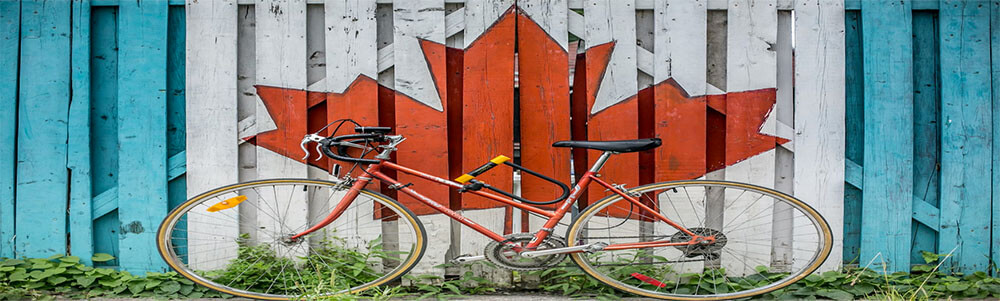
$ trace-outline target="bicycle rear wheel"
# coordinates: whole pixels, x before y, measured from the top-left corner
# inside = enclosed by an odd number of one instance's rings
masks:
[[[161,224],[157,238],[159,252],[171,268],[192,281],[221,292],[243,297],[272,300],[284,300],[360,293],[371,288],[391,283],[415,265],[426,248],[426,234],[422,225],[411,211],[386,196],[364,189],[344,212],[329,225],[298,239],[291,238],[326,217],[341,200],[349,187],[332,182],[303,179],[276,179],[248,182],[222,187],[194,197],[172,211]]]
[[[693,243],[691,235],[655,217],[652,213],[617,195],[608,196],[586,208],[567,233],[567,245],[608,244],[603,250],[590,253],[575,253],[570,256],[585,272],[602,282],[621,290],[646,297],[676,300],[717,300],[743,298],[767,293],[794,283],[817,269],[827,257],[832,247],[832,234],[827,223],[815,210],[798,199],[770,189],[741,183],[718,181],[682,181],[651,184],[630,189],[629,193],[649,208],[696,235],[714,237],[715,241],[683,245],[624,248],[622,244],[650,243]]]

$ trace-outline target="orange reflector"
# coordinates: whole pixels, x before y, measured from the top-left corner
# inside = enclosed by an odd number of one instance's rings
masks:
[[[228,199],[213,205],[206,210],[209,212],[215,212],[226,209],[232,208],[236,206],[248,198],[245,196],[241,195],[236,197]]]

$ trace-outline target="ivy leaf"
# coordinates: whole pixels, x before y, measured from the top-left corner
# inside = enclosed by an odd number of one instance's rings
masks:
[[[109,254],[105,253],[97,253],[92,256],[91,260],[94,262],[106,262],[115,259],[115,257]]]
[[[929,264],[938,261],[940,257],[940,255],[938,254],[926,251],[921,251],[921,255],[925,262],[925,263]]]
[[[173,293],[178,292],[181,288],[181,284],[176,281],[168,281],[163,283],[160,287],[165,293]]]
[[[950,283],[946,285],[946,287],[948,291],[957,292],[964,291],[970,288],[970,285],[966,283]]]
[[[79,276],[74,277],[74,278],[79,285],[84,287],[84,288],[88,287],[96,281],[98,277],[96,276],[81,276],[83,275]]]
[[[56,285],[60,284],[68,280],[68,278],[60,276],[56,276],[54,277],[50,277],[46,280],[49,284]]]
[[[133,283],[128,286],[128,290],[134,295],[136,295],[142,292],[145,288],[145,284],[141,282],[135,282],[137,283]]]
[[[114,288],[114,287],[118,287],[122,285],[122,281],[119,279],[102,279],[97,282],[103,286]]]
[[[853,300],[854,296],[850,293],[841,290],[833,289],[827,289],[823,290],[820,290],[816,293],[821,296],[836,300]]]
[[[78,263],[80,262],[80,258],[77,256],[65,256],[58,259],[62,262],[73,263]]]

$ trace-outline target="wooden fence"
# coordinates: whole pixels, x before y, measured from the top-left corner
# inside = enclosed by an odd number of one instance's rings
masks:
[[[826,216],[840,238],[844,180],[844,108],[843,3],[839,1],[709,1],[449,0],[391,1],[191,1],[187,6],[188,193],[192,195],[223,184],[259,178],[286,177],[328,177],[331,161],[304,163],[298,144],[304,134],[317,130],[329,121],[349,117],[364,124],[390,126],[408,138],[396,155],[395,162],[438,175],[455,177],[498,155],[515,155],[522,165],[568,182],[596,158],[595,153],[551,148],[551,142],[569,139],[610,140],[660,136],[666,144],[656,151],[618,155],[602,174],[630,187],[656,181],[709,178],[749,182],[791,192],[814,205]],[[416,210],[427,227],[431,242],[418,273],[445,273],[436,266],[459,254],[480,254],[486,240],[404,195],[398,197]],[[401,182],[413,182],[418,189],[499,233],[538,228],[521,213],[403,176]],[[553,192],[538,181],[525,178],[520,193],[531,199],[551,199]],[[504,189],[512,189],[514,176],[508,172],[493,171],[482,180]],[[840,265],[839,243],[827,268]],[[309,204],[298,204],[302,219],[308,216]],[[586,197],[594,201],[606,192],[595,190]]]
[[[1000,113],[1000,100],[1000,1],[958,1],[939,1],[848,2],[846,17],[847,135],[847,188],[845,192],[845,261],[854,261],[864,265],[879,254],[891,270],[908,270],[911,263],[923,263],[919,252],[955,253],[943,268],[967,272],[986,270],[1000,259],[1000,162]]]
[[[119,257],[111,265],[135,272],[162,270],[165,265],[155,252],[155,229],[170,207],[186,199],[184,176],[185,152],[184,65],[185,59],[184,8],[161,1],[76,1],[0,1],[0,140],[0,257],[47,257],[54,254],[72,253],[88,264],[94,252],[110,253]]]
[[[290,177],[328,178],[333,161],[304,162],[297,144],[303,135],[339,118],[353,118],[365,124],[391,126],[408,137],[395,158],[398,163],[452,178],[499,154],[513,155],[522,165],[568,182],[596,159],[593,153],[548,147],[556,140],[663,138],[666,144],[655,151],[616,156],[603,175],[629,187],[656,181],[707,178],[749,182],[790,192],[818,208],[835,230],[835,249],[825,269],[849,262],[885,261],[891,270],[905,270],[923,250],[957,254],[948,266],[964,271],[985,270],[991,260],[1000,262],[1000,200],[998,138],[997,100],[994,51],[1000,8],[998,1],[897,1],[886,3],[851,0],[432,0],[116,1],[0,1],[0,164],[0,257],[111,253],[120,258],[110,264],[134,272],[164,270],[153,245],[153,230],[172,205],[212,187],[259,178]],[[401,195],[421,215],[432,242],[419,273],[447,273],[434,266],[460,254],[479,254],[487,240]],[[501,233],[537,229],[537,221],[488,202],[413,180],[421,191]],[[483,176],[484,181],[535,199],[548,199],[553,192],[535,180],[497,170]],[[304,217],[316,209],[303,202],[298,209]],[[589,193],[585,201],[603,196],[600,190]]]

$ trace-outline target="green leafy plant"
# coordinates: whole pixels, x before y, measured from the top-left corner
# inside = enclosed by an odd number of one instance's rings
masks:
[[[227,296],[197,285],[173,272],[163,273],[148,273],[142,277],[106,268],[95,268],[86,266],[80,263],[80,258],[75,256],[55,255],[47,258],[15,259],[0,259],[0,300],[46,299],[55,296],[66,298],[115,297],[153,297],[178,298],[225,297]],[[111,255],[100,253],[91,258],[95,263],[105,262],[115,259]]]

